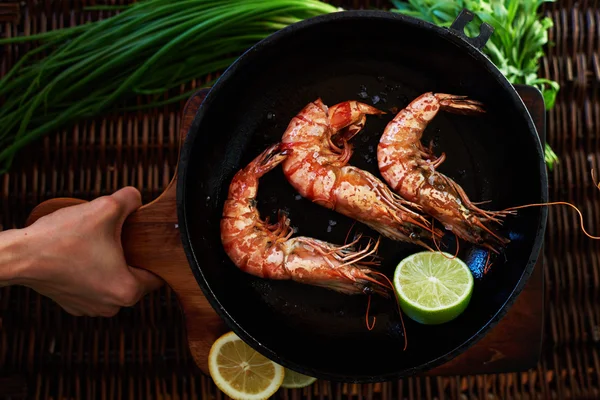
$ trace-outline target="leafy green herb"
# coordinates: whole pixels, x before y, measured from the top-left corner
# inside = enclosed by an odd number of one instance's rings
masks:
[[[559,87],[558,83],[538,76],[539,60],[544,54],[544,47],[548,42],[547,30],[553,26],[552,19],[539,15],[539,7],[545,2],[551,2],[555,0],[409,0],[405,1],[393,0],[394,7],[391,11],[425,20],[439,26],[449,27],[463,8],[470,10],[477,16],[465,29],[466,34],[471,37],[479,35],[478,27],[485,21],[496,29],[482,50],[512,84],[525,84],[537,87],[542,92],[547,110],[553,108]],[[545,150],[545,160],[550,170],[558,161],[558,157],[547,144]]]
[[[0,45],[35,41],[40,45],[22,57],[19,61],[0,81],[0,128],[0,174],[8,170],[16,153],[26,145],[52,131],[85,118],[94,117],[109,111],[156,106],[176,102],[189,97],[191,92],[173,96],[165,96],[169,90],[206,75],[213,75],[226,68],[241,54],[257,42],[278,30],[303,19],[338,11],[334,6],[315,0],[144,0],[125,7],[93,7],[97,9],[120,9],[120,13],[104,20],[30,36],[0,39]],[[149,96],[145,105],[130,104],[139,94]]]

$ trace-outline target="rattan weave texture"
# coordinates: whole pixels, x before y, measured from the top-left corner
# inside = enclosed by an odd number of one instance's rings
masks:
[[[65,313],[49,300],[21,287],[0,288],[0,395],[25,396],[38,399],[165,399],[224,398],[208,378],[201,375],[189,357],[177,303],[167,287],[149,295],[139,304],[111,319],[74,318]],[[295,399],[389,399],[596,398],[600,397],[600,248],[595,241],[586,240],[579,227],[578,217],[569,207],[553,207],[550,212],[545,250],[546,320],[543,357],[536,368],[527,372],[482,376],[415,378],[375,385],[348,385],[320,382],[305,390],[279,390],[277,397]],[[71,129],[54,133],[27,149],[26,157],[19,158],[11,172],[0,177],[0,229],[21,228],[28,214],[36,204],[49,198],[65,196],[89,199],[112,192],[125,185],[135,185],[142,193],[144,202],[150,201],[160,194],[172,176],[177,160],[177,133],[182,104],[145,112],[115,115],[79,124]],[[545,7],[545,13],[556,22],[549,37],[557,45],[549,48],[541,66],[542,75],[558,81],[562,87],[555,107],[547,115],[547,139],[562,161],[550,175],[550,197],[552,201],[565,200],[580,205],[591,231],[600,225],[600,194],[591,180],[590,169],[598,170],[600,163],[600,10],[598,1],[559,1]],[[28,0],[13,2],[4,0],[0,5],[0,35],[30,34],[109,16],[108,12],[82,12],[82,6],[92,3],[81,0]],[[0,75],[4,74],[28,47],[22,46],[4,46],[0,51]],[[390,7],[385,0],[336,0],[331,3],[349,8]],[[188,87],[201,87],[207,77],[200,77]],[[112,0],[109,4],[121,4],[125,0]]]

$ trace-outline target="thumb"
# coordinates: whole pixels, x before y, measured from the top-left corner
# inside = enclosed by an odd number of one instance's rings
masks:
[[[113,196],[121,206],[121,212],[117,221],[117,229],[121,229],[125,219],[142,205],[140,192],[135,187],[125,187],[111,195]],[[134,267],[129,267],[130,270],[142,287],[145,293],[147,293],[155,290],[162,286],[163,282],[159,277],[150,272],[143,269],[139,269]]]
[[[148,293],[158,289],[165,283],[161,278],[149,271],[139,268],[133,267],[129,267],[130,271],[135,277],[142,287],[144,291],[144,293]]]
[[[119,214],[117,217],[117,221],[116,227],[120,230],[125,220],[129,215],[135,211],[142,205],[141,196],[140,192],[134,187],[129,186],[121,189],[112,194],[111,197],[115,199],[119,205]]]

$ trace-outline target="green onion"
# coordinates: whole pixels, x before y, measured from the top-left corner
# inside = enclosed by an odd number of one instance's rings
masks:
[[[391,11],[422,19],[440,26],[449,27],[463,8],[470,10],[477,16],[465,29],[466,34],[471,37],[479,35],[478,28],[483,21],[495,27],[495,31],[482,50],[512,84],[524,84],[537,87],[542,92],[547,110],[553,108],[559,87],[558,82],[538,77],[539,60],[544,54],[544,47],[548,42],[548,30],[553,24],[551,19],[547,17],[542,18],[538,13],[539,7],[545,2],[551,2],[555,0],[409,0],[405,1],[393,0],[394,7]],[[545,160],[549,169],[553,169],[554,164],[558,163],[558,158],[550,146],[545,145]]]
[[[144,0],[128,6],[95,6],[88,9],[120,11],[115,15],[106,19],[74,27],[28,36],[0,39],[0,45],[4,45],[32,42],[39,45],[22,57],[0,81],[0,127],[0,174],[8,171],[16,154],[25,146],[51,132],[82,120],[110,112],[156,107],[177,102],[189,97],[190,92],[167,97],[165,93],[204,76],[213,76],[226,68],[240,55],[253,45],[278,30],[307,18],[339,11],[337,7],[314,0]],[[146,103],[136,105],[135,100],[138,95],[148,96]]]

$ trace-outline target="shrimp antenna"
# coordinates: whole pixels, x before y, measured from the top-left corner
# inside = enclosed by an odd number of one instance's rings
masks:
[[[407,348],[408,342],[406,328],[405,330],[405,325],[403,319],[402,311],[400,307],[400,305],[396,297],[396,304],[397,308],[400,318],[402,329],[404,337],[404,346],[403,350],[404,352]],[[376,271],[371,271],[371,273],[378,275],[384,278],[389,284],[393,289],[393,285],[389,278],[384,274],[380,272]]]
[[[490,261],[491,251],[488,251],[488,253],[486,261],[483,272],[484,275],[486,275],[489,271],[490,270],[493,263],[490,263]]]
[[[595,177],[594,169],[592,167],[591,172],[591,177],[594,184],[596,188],[598,188],[600,191],[600,182],[597,182],[596,178]]]
[[[504,211],[513,210],[531,207],[536,207],[556,205],[566,205],[571,207],[576,210],[579,216],[581,229],[585,235],[591,239],[597,240],[600,239],[600,236],[594,236],[587,232],[584,226],[583,216],[580,210],[574,205],[570,203],[562,201],[556,201],[558,202],[539,203],[517,206],[508,208]],[[597,183],[595,176],[594,169],[591,169],[591,174],[592,180],[596,188],[600,190],[600,183]]]
[[[505,210],[514,210],[531,207],[537,207],[557,205],[566,205],[571,207],[576,210],[579,216],[580,220],[580,226],[584,234],[591,239],[597,240],[600,239],[600,236],[594,236],[587,232],[584,226],[583,216],[580,210],[574,205],[570,203],[562,201],[556,201],[558,202],[538,203],[530,204],[512,207]],[[600,187],[597,188],[600,190]]]
[[[354,227],[356,223],[356,221],[354,221],[351,226],[347,233],[344,243],[348,243],[348,239],[352,230]]]
[[[372,324],[369,324],[369,314],[371,302],[371,294],[368,294],[368,298],[367,307],[365,318],[367,328],[370,332],[375,326],[376,320],[376,318],[374,315]]]
[[[435,246],[442,256],[446,258],[447,259],[452,260],[458,257],[458,254],[460,250],[458,237],[455,233],[454,238],[455,236],[456,246],[456,251],[453,257],[447,257],[441,249],[435,240],[435,237],[432,237],[432,240]],[[432,218],[432,230],[434,225],[435,220],[436,219]]]

